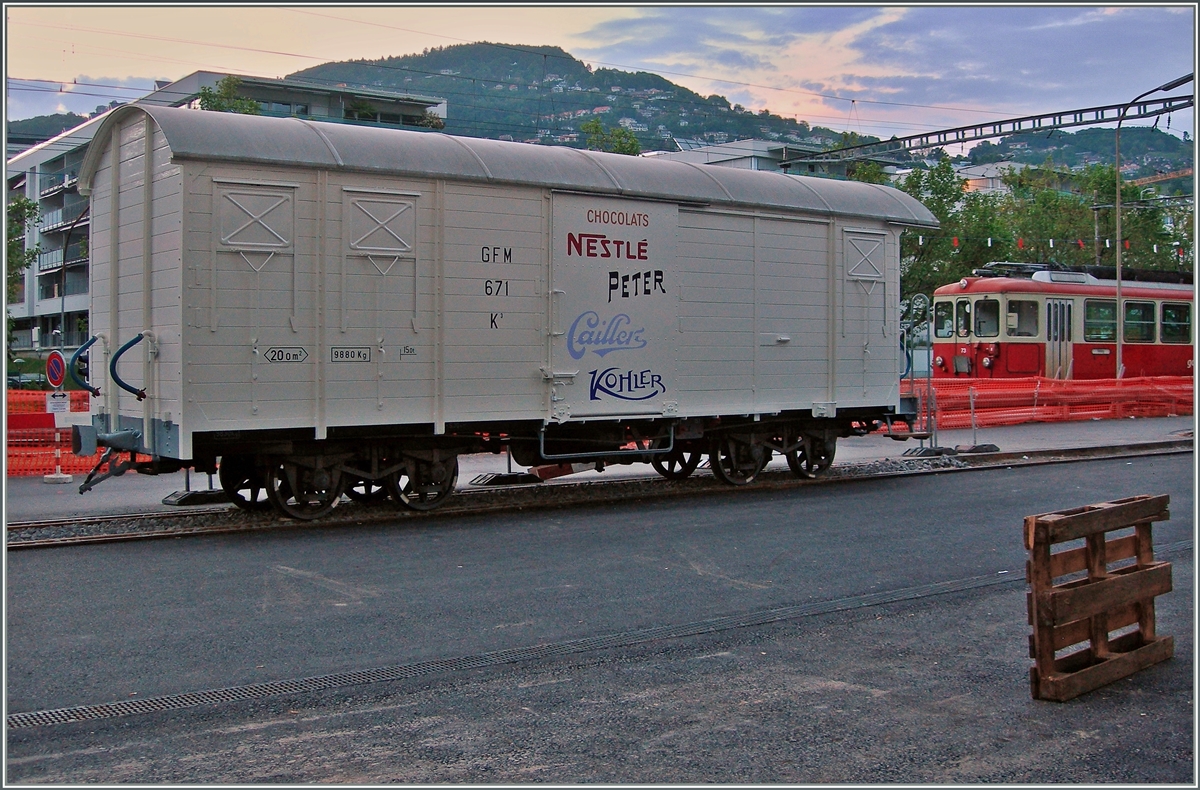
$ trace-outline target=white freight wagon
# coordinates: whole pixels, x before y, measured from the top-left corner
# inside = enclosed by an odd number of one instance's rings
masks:
[[[91,199],[91,369],[98,385],[92,427],[77,434],[78,452],[113,449],[113,472],[221,468],[221,480],[239,504],[252,508],[259,486],[283,512],[305,518],[328,512],[348,484],[384,487],[413,508],[432,507],[453,491],[457,454],[510,447],[519,463],[653,461],[669,473],[690,472],[702,451],[710,453],[715,473],[732,484],[752,481],[773,449],[808,471],[828,465],[836,438],[864,431],[895,414],[899,405],[899,234],[905,226],[936,227],[936,218],[917,200],[888,187],[421,132],[133,105],[114,110],[100,127],[83,163],[79,188]],[[83,490],[108,475],[92,473]]]

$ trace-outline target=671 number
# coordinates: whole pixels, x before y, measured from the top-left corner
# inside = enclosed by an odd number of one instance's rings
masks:
[[[492,279],[485,280],[485,295],[490,296],[509,296],[509,281],[501,279],[492,280]]]

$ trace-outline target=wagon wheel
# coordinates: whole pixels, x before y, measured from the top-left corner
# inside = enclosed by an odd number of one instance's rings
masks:
[[[251,457],[242,455],[222,456],[218,472],[218,478],[222,488],[234,505],[243,510],[252,511],[261,511],[270,508],[271,504],[261,472],[256,468]]]
[[[366,504],[375,503],[386,499],[388,495],[387,482],[371,481],[358,477],[353,477],[349,479],[344,493],[352,500]]]
[[[654,469],[663,477],[670,480],[683,480],[690,476],[700,464],[703,456],[702,452],[695,450],[685,450],[677,445],[670,453],[652,456],[650,462]]]
[[[456,456],[446,461],[431,462],[417,459],[408,459],[403,467],[389,476],[386,481],[391,497],[398,503],[413,510],[426,511],[434,509],[444,504],[454,492],[458,475],[458,465]]]
[[[770,459],[771,451],[759,444],[746,443],[732,436],[714,437],[709,454],[711,468],[715,476],[723,482],[734,486],[748,485],[754,481]]]
[[[267,493],[271,502],[280,513],[286,516],[302,520],[311,520],[319,518],[331,512],[338,504],[347,482],[346,476],[334,469],[314,469],[285,461],[272,464],[268,477]]]
[[[836,439],[826,442],[819,440],[813,440],[810,445],[816,458],[810,460],[803,447],[787,453],[786,457],[789,468],[796,477],[803,478],[814,478],[825,472],[832,463],[836,447]]]

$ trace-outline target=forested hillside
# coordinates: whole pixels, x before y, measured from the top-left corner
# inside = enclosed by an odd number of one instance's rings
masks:
[[[6,124],[8,133],[18,135],[48,139],[73,128],[85,122],[89,117],[68,113],[51,114],[22,120],[11,121]]]
[[[591,68],[557,47],[512,47],[500,44],[478,43],[446,47],[384,60],[329,63],[291,74],[290,78],[404,91],[447,99],[449,110],[445,132],[469,136],[540,141],[584,147],[586,139],[579,126],[590,119],[598,119],[607,127],[624,126],[637,136],[643,150],[674,150],[670,137],[699,139],[711,142],[756,138],[823,146],[841,142],[842,134],[762,110],[754,113],[716,94],[705,97],[653,73]],[[855,142],[871,142],[879,138],[863,137]]]

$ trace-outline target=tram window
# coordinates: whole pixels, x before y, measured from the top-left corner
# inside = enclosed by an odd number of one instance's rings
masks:
[[[934,303],[934,333],[936,338],[952,338],[954,334],[954,306],[952,302],[946,301]]]
[[[1036,337],[1038,333],[1038,302],[1029,300],[1009,300],[1007,305],[1006,330],[1007,335],[1011,337]]]
[[[1155,306],[1153,302],[1143,302],[1125,301],[1124,331],[1124,341],[1131,343],[1154,343],[1156,334]]]
[[[1116,312],[1115,301],[1085,299],[1084,336],[1085,342],[1116,342]]]
[[[1169,343],[1187,344],[1191,342],[1191,305],[1179,303],[1163,303],[1161,314],[1161,342]]]
[[[999,337],[999,301],[994,299],[980,299],[975,304],[974,334],[978,337]]]
[[[971,301],[964,299],[958,301],[956,305],[956,332],[959,337],[968,337],[971,329]]]
[[[940,301],[935,303],[934,310],[934,326],[936,338],[949,338],[953,337],[953,303],[948,301]]]

